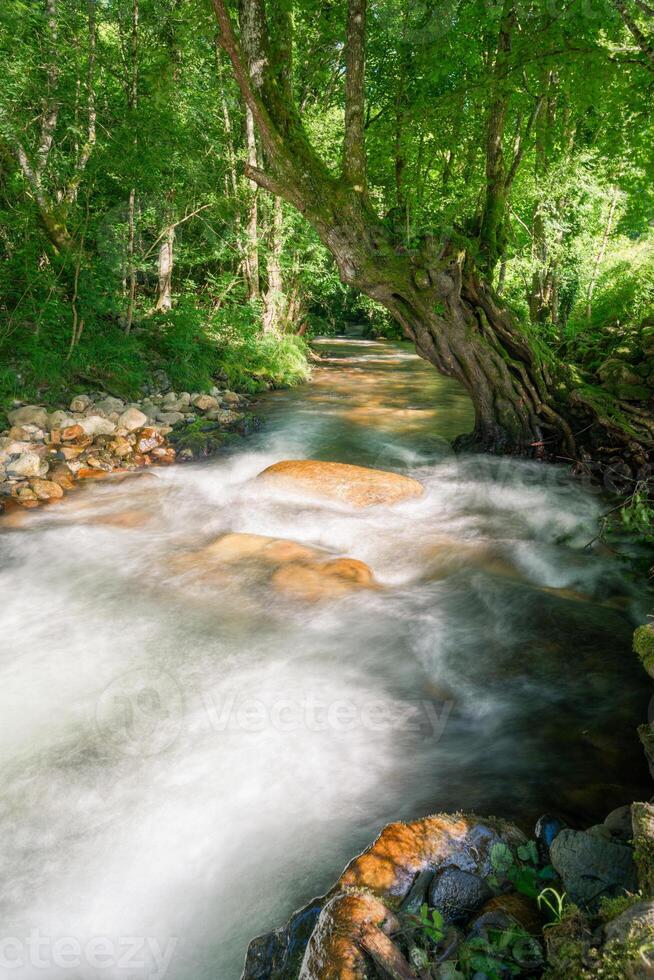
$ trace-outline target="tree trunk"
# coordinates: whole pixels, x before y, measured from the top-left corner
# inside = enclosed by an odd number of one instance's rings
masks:
[[[158,296],[156,306],[156,310],[160,312],[168,312],[172,306],[172,279],[174,260],[175,225],[170,225],[165,232],[159,247],[158,264]]]
[[[286,303],[282,276],[281,263],[283,227],[283,211],[282,200],[276,196],[273,200],[273,206],[270,247],[267,262],[267,288],[264,297],[264,305],[263,326],[264,332],[278,332],[282,329]]]
[[[586,316],[589,321],[592,316],[592,302],[601,267],[606,251],[612,230],[615,212],[618,199],[618,191],[615,187],[612,193],[607,220],[599,250],[596,256],[592,273],[587,292]]]
[[[250,197],[246,230],[246,236],[244,264],[245,275],[248,288],[249,299],[254,300],[260,298],[258,223],[258,186],[255,181],[250,180]],[[256,167],[258,162],[255,130],[253,117],[250,108],[246,106],[246,128],[247,158],[249,167]]]

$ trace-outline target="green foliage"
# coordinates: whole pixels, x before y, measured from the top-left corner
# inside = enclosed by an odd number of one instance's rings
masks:
[[[554,888],[550,886],[543,889],[537,897],[537,903],[540,910],[548,915],[550,925],[558,923],[562,921],[566,914],[566,892],[560,893]]]
[[[542,965],[543,957],[539,943],[522,928],[517,925],[503,930],[488,928],[483,934],[466,939],[459,950],[458,962],[465,978],[476,978],[481,975],[490,980],[499,980],[511,976],[521,976],[532,971]]]
[[[553,868],[548,865],[543,867],[539,865],[538,852],[534,841],[529,841],[524,845],[520,845],[515,853],[509,846],[503,843],[494,844],[491,849],[490,857],[495,874],[489,877],[489,882],[495,887],[500,887],[505,881],[509,881],[517,891],[536,900],[546,882],[554,880],[556,876]]]
[[[638,893],[633,895],[623,895],[612,897],[606,896],[602,896],[600,900],[599,911],[599,916],[603,923],[608,923],[620,915],[633,905],[642,900],[642,895]]]
[[[431,943],[437,945],[444,937],[444,921],[441,912],[436,909],[430,909],[426,903],[420,906],[419,915],[419,923],[422,930]]]

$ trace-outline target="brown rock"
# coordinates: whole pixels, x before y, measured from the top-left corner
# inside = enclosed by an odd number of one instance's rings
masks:
[[[106,477],[109,475],[106,470],[93,468],[81,467],[77,474],[78,479],[101,479]]]
[[[231,563],[254,558],[274,564],[314,558],[320,555],[319,551],[290,540],[246,533],[228,533],[220,537],[197,553],[200,556],[216,561]]]
[[[64,441],[75,441],[85,436],[85,432],[79,424],[77,424],[68,426],[61,431],[61,439]]]
[[[83,451],[83,447],[75,446],[62,446],[58,451],[61,453],[65,460],[74,460],[81,455]]]
[[[515,892],[511,892],[493,897],[484,904],[478,915],[482,916],[491,912],[502,912],[514,918],[526,931],[535,936],[541,936],[543,921],[540,915],[535,901],[522,894]]]
[[[31,481],[30,485],[36,496],[40,500],[47,501],[45,500],[60,499],[63,495],[63,489],[58,483],[52,480],[35,479]]]
[[[524,838],[518,829],[502,821],[461,814],[439,814],[406,824],[396,823],[388,825],[369,848],[351,862],[328,895],[308,944],[302,966],[302,980],[333,980],[337,978],[353,979],[368,976],[365,951],[381,948],[384,959],[383,970],[390,976],[410,976],[399,969],[398,948],[390,938],[399,926],[394,915],[422,872],[432,872],[439,867],[451,864],[484,878],[493,872],[490,855],[493,845],[501,842],[516,846],[524,843]]]
[[[361,561],[348,558],[342,558],[329,561],[312,561],[292,562],[284,565],[273,574],[272,583],[277,590],[304,601],[313,602],[345,595],[363,588],[377,588],[371,569]]]
[[[421,496],[425,490],[418,481],[395,473],[339,463],[310,460],[291,460],[274,464],[259,474],[258,479],[291,489],[306,491],[313,495],[337,500],[359,507],[396,503]]]
[[[64,490],[71,490],[74,486],[74,481],[71,472],[65,464],[60,464],[51,470],[48,475],[52,481],[60,486]]]
[[[140,430],[137,435],[136,448],[137,452],[141,454],[147,454],[153,449],[162,445],[165,441],[157,429],[147,427]]]
[[[166,464],[175,462],[176,452],[174,448],[169,446],[167,447],[162,446],[154,449],[151,452],[152,457],[157,461],[155,462]]]
[[[108,450],[116,456],[122,458],[131,454],[132,450],[132,445],[126,437],[118,436],[107,445]]]

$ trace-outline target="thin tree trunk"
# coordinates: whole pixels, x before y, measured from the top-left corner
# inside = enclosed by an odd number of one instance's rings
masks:
[[[249,179],[250,196],[246,229],[246,249],[244,265],[248,290],[249,300],[255,300],[260,297],[259,259],[258,200],[258,184],[254,181]],[[258,161],[255,129],[253,116],[250,108],[246,106],[246,126],[247,160],[250,167],[257,167]]]
[[[264,297],[264,305],[263,326],[264,332],[280,332],[283,326],[283,320],[286,304],[281,266],[283,226],[283,211],[282,200],[276,196],[273,200],[273,208],[270,243],[267,260],[267,288]]]
[[[612,230],[613,224],[618,198],[618,189],[614,187],[612,193],[608,215],[600,247],[596,256],[587,294],[586,316],[589,321],[592,315],[592,302],[594,293],[599,277],[600,270],[606,251]]]
[[[130,333],[133,322],[137,285],[137,275],[135,257],[135,251],[136,229],[135,225],[136,209],[136,189],[133,185],[130,191],[128,209],[128,239],[127,248],[128,270],[128,301],[125,325],[125,333]],[[128,100],[129,115],[134,129],[133,143],[135,157],[138,147],[138,140],[135,115],[138,105],[138,41],[139,19],[139,0],[133,0],[130,39],[130,74]]]
[[[168,312],[172,306],[172,280],[174,261],[175,225],[169,225],[159,246],[158,261],[158,296],[156,306],[156,310],[160,312]]]

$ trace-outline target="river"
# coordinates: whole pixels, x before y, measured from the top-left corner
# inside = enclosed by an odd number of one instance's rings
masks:
[[[603,549],[589,548],[603,500],[569,480],[564,470],[529,462],[453,456],[446,441],[471,427],[471,403],[454,382],[441,378],[404,344],[332,339],[316,344],[323,358],[309,384],[262,398],[263,427],[230,456],[91,486],[30,516],[20,528],[0,530],[0,697],[2,708],[0,835],[0,975],[21,979],[164,977],[174,980],[238,980],[248,939],[285,921],[289,913],[332,884],[346,862],[389,821],[452,808],[513,817],[526,828],[545,810],[586,825],[616,806],[651,794],[634,728],[646,717],[649,685],[630,651],[630,634],[643,605],[617,559]],[[187,557],[226,530],[290,538],[368,562],[382,588],[310,606],[273,593],[249,564],[223,578],[204,574]],[[283,458],[329,459],[403,471],[425,483],[425,497],[394,507],[359,511],[295,496],[290,500],[251,479],[264,467]]]

